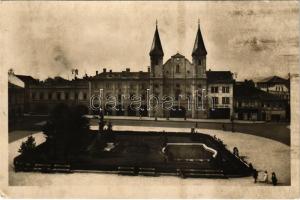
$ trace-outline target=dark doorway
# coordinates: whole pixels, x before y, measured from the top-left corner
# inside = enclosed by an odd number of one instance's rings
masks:
[[[146,105],[141,105],[139,112],[140,115],[143,116],[148,116],[148,112],[147,107]]]
[[[215,109],[210,109],[210,113],[209,114],[210,118],[215,119],[229,119],[230,117],[230,108],[217,108]]]
[[[122,105],[117,105],[116,108],[116,115],[119,116],[124,116],[124,108],[123,110]]]
[[[186,114],[186,109],[184,107],[180,106],[181,107],[177,106],[174,106],[170,111],[170,117],[173,118],[185,118]]]
[[[136,116],[136,110],[133,108],[131,108],[130,104],[128,107],[128,116]]]

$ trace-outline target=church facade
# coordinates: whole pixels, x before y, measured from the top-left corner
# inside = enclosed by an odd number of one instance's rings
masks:
[[[157,26],[155,32],[153,41],[149,55],[150,55],[150,90],[152,94],[160,100],[169,100],[173,102],[172,108],[170,110],[170,105],[161,105],[157,107],[159,109],[151,109],[151,116],[158,117],[176,117],[199,118],[207,118],[207,100],[205,96],[207,88],[206,69],[206,57],[207,53],[200,29],[200,25],[199,24],[194,45],[192,52],[192,63],[184,56],[178,53],[174,55],[164,63],[164,54]]]

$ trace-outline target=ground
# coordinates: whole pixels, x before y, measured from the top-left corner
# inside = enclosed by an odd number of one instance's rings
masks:
[[[241,178],[219,179],[207,179],[203,178],[199,179],[181,179],[177,177],[166,176],[154,177],[133,177],[121,176],[113,174],[84,173],[64,174],[23,173],[23,172],[14,173],[12,163],[14,157],[18,155],[17,151],[22,141],[26,140],[26,138],[22,138],[14,141],[9,144],[9,185],[59,185],[67,183],[70,185],[84,185],[88,184],[95,185],[100,185],[104,183],[108,186],[109,185],[113,186],[117,183],[123,185],[137,185],[142,183],[151,186],[163,184],[164,185],[182,185],[186,186],[205,185],[214,185],[219,184],[231,186],[234,185],[254,185],[253,181],[251,177]],[[290,185],[290,147],[280,142],[262,137],[236,132],[233,133],[228,131],[203,129],[198,130],[198,132],[214,135],[222,139],[229,149],[233,149],[235,146],[239,148],[240,155],[244,156],[247,161],[252,163],[257,170],[266,170],[270,173],[274,170],[276,172],[280,185]],[[150,127],[146,126],[114,126],[114,130],[157,131],[171,131],[190,132],[189,128]],[[43,133],[39,132],[34,134],[34,136],[39,144],[44,141]],[[15,138],[20,138],[16,135],[24,135],[24,132],[14,131],[9,134],[13,134]],[[92,130],[97,127],[92,126]],[[28,132],[30,135],[32,132]],[[257,183],[263,185],[263,183]]]

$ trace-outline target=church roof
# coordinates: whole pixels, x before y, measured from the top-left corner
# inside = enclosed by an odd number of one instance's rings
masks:
[[[159,33],[156,25],[156,28],[152,44],[151,49],[149,55],[152,56],[164,56],[164,54],[161,43]]]
[[[204,43],[201,32],[200,27],[200,25],[198,25],[198,29],[195,41],[193,50],[192,54],[193,58],[195,56],[203,56],[207,55],[207,53]]]
[[[184,56],[179,53],[174,54],[176,55],[170,56],[173,58],[184,58]]]

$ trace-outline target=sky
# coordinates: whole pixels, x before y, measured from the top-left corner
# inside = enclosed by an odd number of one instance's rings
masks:
[[[185,56],[190,61],[199,19],[201,30],[207,51],[207,69],[216,70],[229,70],[236,74],[237,80],[250,79],[257,79],[274,75],[286,77],[289,72],[298,74],[299,52],[299,3],[295,1],[258,2],[254,1],[240,2],[225,1],[175,2],[116,2],[91,1],[87,2],[40,2],[34,1],[32,2],[1,2],[1,36],[1,65],[7,69],[12,68],[16,74],[25,74],[41,79],[57,76],[72,78],[71,69],[78,68],[80,77],[85,74],[94,75],[96,70],[100,72],[105,68],[115,71],[121,71],[128,67],[133,71],[146,71],[150,63],[149,53],[155,29],[155,23],[157,19],[162,46],[165,54],[164,62],[178,52]]]

